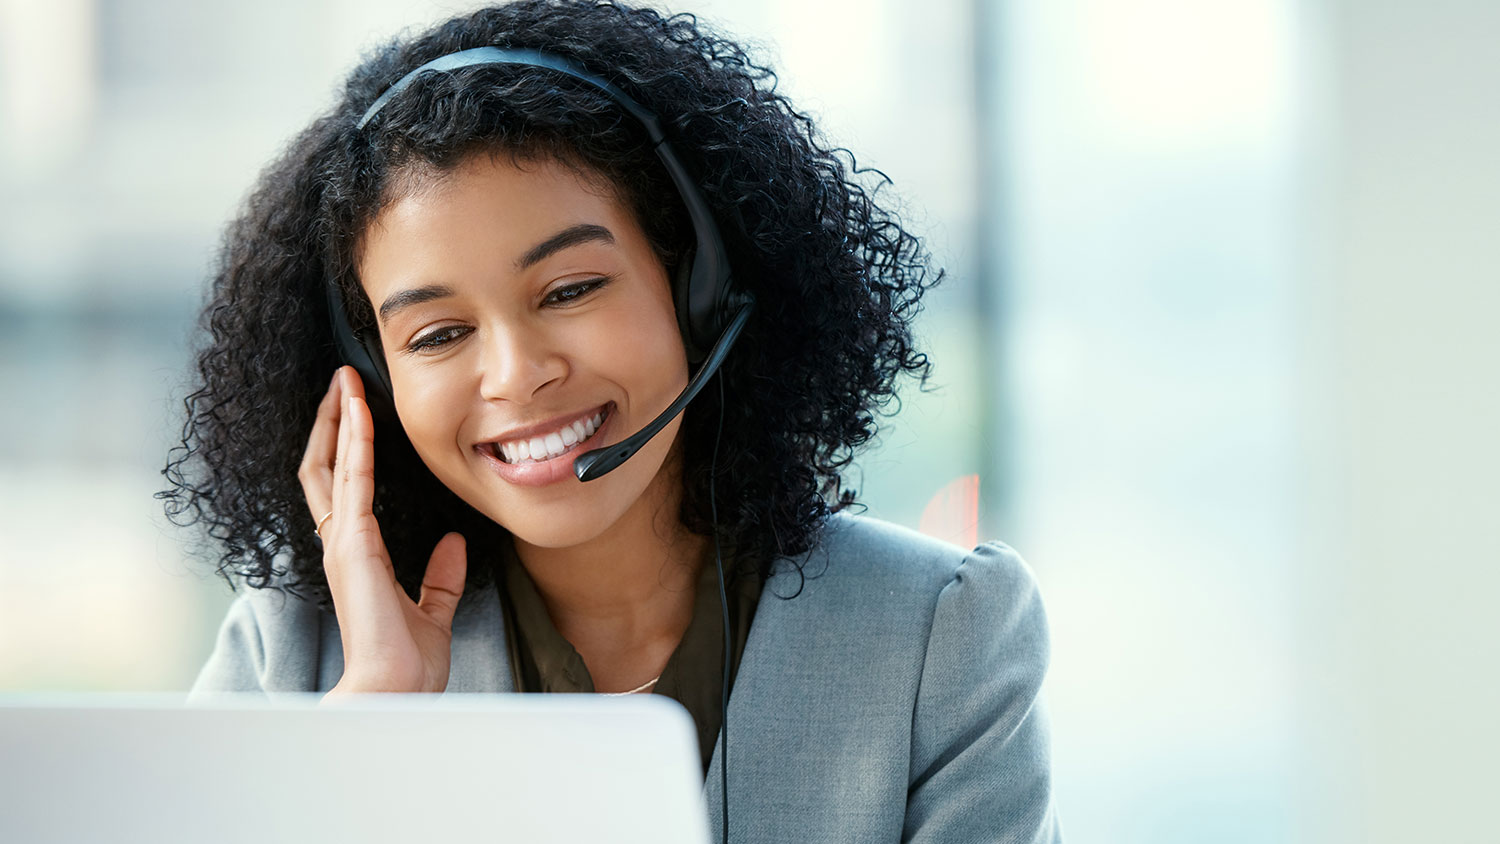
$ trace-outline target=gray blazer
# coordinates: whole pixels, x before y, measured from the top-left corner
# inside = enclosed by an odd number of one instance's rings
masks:
[[[991,542],[969,552],[874,519],[839,514],[832,518],[818,545],[801,560],[808,576],[799,593],[797,572],[782,564],[763,589],[729,703],[733,744],[729,774],[731,839],[736,842],[1052,842],[1061,840],[1051,795],[1048,726],[1038,695],[1050,655],[1045,612],[1031,570],[1011,548]],[[326,691],[342,674],[341,640],[334,616],[274,590],[247,590],[235,600],[192,691]],[[448,692],[514,692],[496,589],[466,591],[455,614]],[[715,841],[720,836],[721,733],[704,791]]]

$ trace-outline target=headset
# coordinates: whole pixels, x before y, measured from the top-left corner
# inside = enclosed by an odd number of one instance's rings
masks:
[[[363,131],[384,106],[423,73],[444,72],[479,65],[513,65],[540,68],[581,80],[603,93],[644,126],[653,148],[680,195],[695,231],[695,247],[679,262],[673,283],[676,317],[690,364],[699,365],[685,389],[666,409],[641,430],[615,445],[585,452],[575,459],[574,470],[579,481],[595,480],[621,465],[684,409],[718,371],[756,307],[753,294],[734,283],[722,238],[704,197],[667,140],[656,116],[614,85],[565,58],[537,50],[488,46],[459,51],[433,59],[409,72],[378,97],[365,112],[355,128]],[[325,284],[333,332],[341,355],[361,376],[373,417],[395,422],[396,416],[389,374],[377,333],[352,330],[336,283]],[[723,422],[724,388],[719,378],[720,413],[710,473],[710,499],[723,626],[724,654],[721,703],[721,752],[722,840],[727,844],[729,827],[727,770],[729,757],[728,703],[731,638],[724,573],[718,539],[716,502],[713,483]]]
[[[680,194],[694,229],[696,243],[690,255],[679,262],[673,287],[676,315],[690,364],[701,364],[682,393],[659,415],[638,432],[616,444],[584,453],[575,458],[574,471],[580,481],[592,481],[615,469],[639,449],[685,408],[717,371],[754,311],[754,295],[733,283],[724,243],[706,201],[668,142],[656,116],[618,88],[562,57],[530,49],[482,47],[447,54],[415,68],[379,96],[366,111],[355,128],[363,130],[385,105],[423,73],[449,71],[477,65],[517,65],[542,68],[576,78],[597,88],[642,124],[657,155]],[[385,421],[396,420],[390,379],[377,333],[352,330],[337,285],[329,283],[327,293],[333,331],[344,361],[355,368],[365,385],[373,416]]]

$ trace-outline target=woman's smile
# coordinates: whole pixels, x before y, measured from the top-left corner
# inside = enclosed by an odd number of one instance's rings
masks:
[[[562,417],[561,424],[556,420],[508,432],[496,439],[476,444],[475,450],[499,476],[508,482],[524,486],[543,486],[574,478],[573,465],[579,455],[608,444],[607,426],[614,406],[612,402],[581,415],[573,414]]]

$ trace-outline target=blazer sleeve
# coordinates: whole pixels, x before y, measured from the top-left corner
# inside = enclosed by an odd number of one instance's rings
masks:
[[[262,690],[265,671],[265,654],[258,623],[247,595],[242,594],[232,602],[220,627],[213,651],[201,669],[189,693],[190,700],[212,692],[246,692]]]
[[[221,625],[213,651],[201,669],[188,695],[189,702],[218,692],[306,692],[319,690],[321,625],[316,607],[275,589],[256,589],[247,587],[231,604]]]
[[[1016,552],[1000,543],[987,543],[971,552],[939,595],[921,676],[914,716],[911,777],[902,841],[910,842],[1058,842],[1062,838],[1052,799],[1048,726],[1039,695],[1051,654],[1045,611],[1032,572]]]

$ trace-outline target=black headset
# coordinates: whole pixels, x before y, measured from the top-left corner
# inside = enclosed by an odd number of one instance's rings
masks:
[[[646,427],[617,444],[578,455],[573,468],[580,481],[597,479],[622,464],[685,408],[716,372],[746,324],[754,308],[754,295],[734,284],[721,234],[701,193],[667,141],[657,117],[617,87],[564,58],[535,50],[488,46],[443,55],[412,70],[378,97],[355,127],[362,130],[388,102],[423,73],[450,71],[475,65],[517,65],[548,69],[586,82],[601,91],[643,125],[657,155],[680,194],[695,231],[695,248],[678,265],[674,283],[674,302],[679,329],[691,364],[701,364],[682,393]],[[376,422],[396,420],[393,395],[378,332],[352,330],[337,284],[330,282],[326,287],[333,332],[344,361],[359,372]]]

